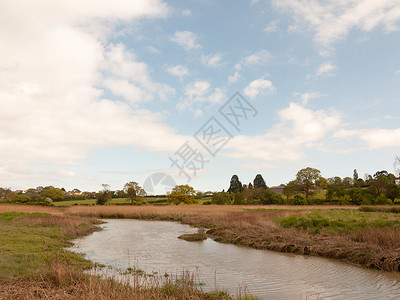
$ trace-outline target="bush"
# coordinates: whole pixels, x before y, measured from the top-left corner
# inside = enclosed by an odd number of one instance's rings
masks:
[[[382,205],[387,204],[392,204],[392,201],[385,196],[384,195],[380,195],[376,198],[375,203],[376,204]]]
[[[280,204],[284,204],[284,200],[281,195],[275,193],[269,190],[266,190],[264,194],[264,196],[261,200],[262,204],[267,205]]]
[[[294,205],[307,205],[307,200],[303,197],[300,195],[295,195],[292,203]]]
[[[227,192],[220,192],[218,193],[214,193],[212,196],[212,198],[211,203],[213,204],[220,205],[231,204],[232,200],[231,194]]]
[[[111,193],[108,191],[102,191],[96,194],[96,204],[99,205],[105,205],[108,201],[112,199]]]

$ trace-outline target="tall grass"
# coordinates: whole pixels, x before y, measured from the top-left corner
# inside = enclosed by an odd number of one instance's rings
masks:
[[[36,213],[57,214],[61,214],[60,210],[58,208],[45,206],[33,205],[22,205],[4,204],[0,204],[0,213],[8,212],[29,213]]]
[[[103,280],[98,274],[90,275],[86,274],[79,268],[75,268],[67,265],[59,259],[55,258],[48,263],[46,272],[38,276],[0,282],[0,299],[62,299],[80,299],[97,300],[120,299],[150,300],[163,299],[191,299],[195,300],[200,299],[232,299],[228,294],[222,291],[216,291],[208,293],[203,292],[196,287],[193,274],[185,272],[180,276],[172,277],[146,277],[134,273],[120,277],[110,276]],[[242,298],[246,300],[246,295]]]

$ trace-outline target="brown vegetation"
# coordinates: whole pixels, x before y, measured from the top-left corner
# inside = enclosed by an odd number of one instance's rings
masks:
[[[105,218],[127,218],[177,221],[199,227],[209,228],[207,235],[218,241],[262,249],[326,257],[340,259],[371,268],[390,271],[400,271],[400,249],[399,245],[400,229],[396,227],[369,227],[352,231],[341,231],[333,232],[323,229],[318,232],[300,228],[283,228],[276,220],[294,215],[303,214],[316,209],[344,209],[345,207],[308,206],[304,207],[285,206],[267,207],[271,210],[265,210],[265,207],[217,206],[200,206],[136,207],[82,207],[77,206],[69,208],[66,213]],[[346,207],[347,211],[356,207]]]
[[[48,272],[41,276],[4,281],[0,281],[0,299],[28,300],[37,299],[54,299],[65,300],[74,299],[97,300],[120,299],[150,300],[153,299],[191,299],[195,300],[200,299],[232,299],[225,292],[204,293],[197,289],[190,274],[184,274],[184,278],[166,279],[162,281],[155,279],[151,279],[151,288],[145,288],[141,285],[130,286],[127,281],[139,282],[139,275],[135,274],[127,275],[128,280],[121,283],[113,279],[102,279],[97,276],[90,276],[85,274],[81,269],[68,266],[56,259],[50,262],[48,268]]]
[[[33,205],[25,205],[5,204],[0,204],[0,213],[8,212],[29,213],[39,213],[54,214],[58,215],[62,213],[60,211],[58,208],[54,207],[45,206]]]

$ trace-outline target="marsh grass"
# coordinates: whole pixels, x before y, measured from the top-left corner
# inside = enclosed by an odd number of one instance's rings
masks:
[[[193,274],[185,272],[180,276],[164,278],[146,277],[135,273],[123,276],[109,276],[106,278],[96,274],[88,275],[80,268],[68,266],[62,260],[56,259],[49,261],[45,272],[39,275],[0,282],[0,299],[67,299],[82,299],[97,300],[120,299],[150,300],[163,299],[191,299],[195,300],[200,299],[232,299],[228,294],[222,291],[214,291],[207,293],[198,289],[194,282],[194,278]],[[255,299],[246,296],[240,299]]]
[[[0,299],[107,299],[232,299],[228,294],[222,291],[215,291],[208,293],[202,291],[193,274],[184,272],[179,276],[159,276],[155,274],[145,274],[141,272],[127,272],[122,276],[109,276],[105,278],[99,273],[87,274],[85,270],[91,269],[94,265],[77,254],[63,249],[71,244],[70,239],[87,234],[96,230],[95,225],[99,223],[97,219],[72,215],[55,215],[40,213],[5,212],[0,214]],[[30,210],[24,207],[23,211]],[[246,297],[242,299],[253,299]]]
[[[95,220],[87,218],[80,218],[73,216],[56,216],[45,214],[33,214],[8,212],[0,214],[0,279],[5,278],[9,278],[42,273],[46,268],[46,263],[50,257],[57,255],[63,258],[65,262],[86,265],[91,265],[76,254],[62,249],[70,245],[69,239],[84,235],[95,230]]]
[[[278,221],[282,227],[287,228],[292,227],[306,229],[314,233],[319,233],[323,230],[333,233],[346,233],[353,232],[355,229],[360,228],[392,227],[396,228],[400,226],[400,216],[394,214],[382,213],[367,213],[358,211],[342,210],[317,210],[306,214],[300,215],[294,215],[284,218],[279,219]]]

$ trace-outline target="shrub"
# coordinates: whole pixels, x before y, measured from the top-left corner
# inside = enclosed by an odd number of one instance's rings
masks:
[[[303,197],[300,195],[295,195],[292,203],[294,205],[307,205],[307,200]]]
[[[213,204],[220,205],[231,204],[232,198],[230,194],[231,193],[225,192],[220,192],[218,193],[214,193],[212,196],[212,198],[211,203]]]

